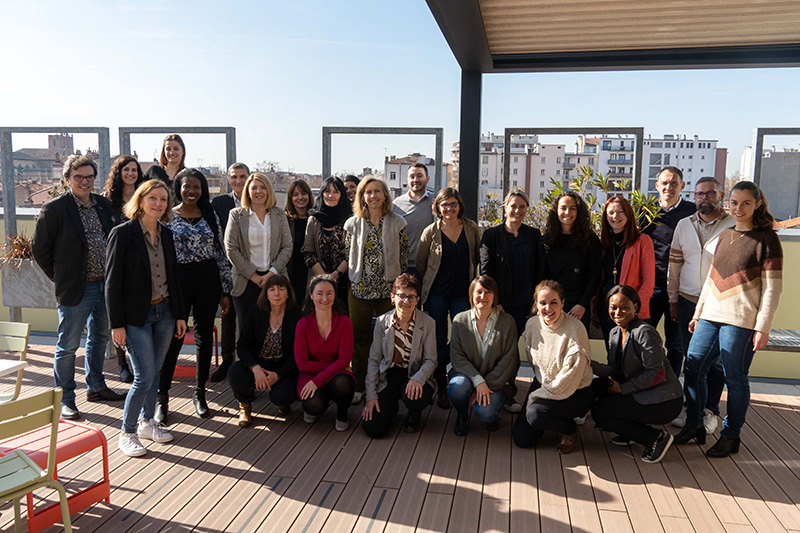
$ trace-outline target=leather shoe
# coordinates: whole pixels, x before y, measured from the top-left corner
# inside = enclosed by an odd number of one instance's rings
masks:
[[[120,381],[124,383],[132,383],[134,378],[128,366],[127,362],[122,362],[119,367],[120,375]]]
[[[406,433],[414,433],[418,431],[420,426],[421,418],[421,414],[418,412],[409,412],[406,417],[404,423],[403,428]]]
[[[79,420],[81,415],[79,411],[76,407],[70,406],[61,403],[61,413],[60,418],[67,420]]]
[[[117,393],[106,387],[97,391],[87,391],[87,395],[86,398],[88,402],[117,401],[122,401],[126,399],[126,394]]]
[[[571,435],[563,434],[557,446],[557,450],[559,454],[565,454],[569,453],[573,451],[578,438],[577,432]]]
[[[195,388],[193,396],[193,402],[197,415],[202,418],[207,418],[210,414],[208,406],[206,402],[205,395],[205,389]]]
[[[223,361],[223,362],[214,373],[210,376],[209,381],[216,383],[216,382],[220,382],[226,379],[228,371],[232,363],[228,361]]]
[[[735,454],[739,452],[740,442],[740,438],[731,438],[721,435],[715,444],[707,450],[706,454],[708,457],[717,458],[727,457],[732,454]]]
[[[249,403],[245,403],[239,402],[239,421],[238,423],[239,427],[245,428],[249,427],[252,423],[252,405]]]
[[[291,412],[291,405],[286,405],[284,406],[278,406],[278,415],[284,417],[288,416]]]
[[[447,410],[451,409],[451,402],[449,396],[447,392],[446,387],[441,387],[443,388],[439,388],[437,395],[437,405],[441,408]]]
[[[468,418],[465,417],[463,418],[458,415],[454,429],[454,434],[457,436],[462,437],[467,434],[468,426]]]
[[[674,444],[681,445],[689,443],[693,438],[700,446],[706,443],[706,433],[704,427],[696,428],[692,428],[684,427],[674,438]]]
[[[168,395],[161,395],[157,395],[155,407],[154,421],[160,424],[167,425],[168,423],[168,402],[169,398]]]

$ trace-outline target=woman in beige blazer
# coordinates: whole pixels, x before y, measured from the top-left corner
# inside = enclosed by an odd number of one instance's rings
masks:
[[[287,218],[284,211],[277,206],[274,191],[267,177],[261,173],[252,173],[246,182],[242,195],[242,207],[231,210],[225,234],[225,247],[228,258],[233,266],[233,290],[231,291],[237,316],[246,316],[248,308],[255,303],[262,288],[268,279],[275,274],[287,275],[287,266],[292,254],[292,238]]]

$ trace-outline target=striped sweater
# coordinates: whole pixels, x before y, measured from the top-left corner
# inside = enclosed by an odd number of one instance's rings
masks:
[[[772,230],[750,230],[743,233],[731,228],[721,232],[708,276],[703,287],[693,318],[722,323],[766,333],[770,331],[782,288],[782,275],[783,253],[778,234]]]

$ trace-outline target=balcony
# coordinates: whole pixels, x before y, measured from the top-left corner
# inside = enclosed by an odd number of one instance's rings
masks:
[[[604,146],[603,149],[604,151],[619,152],[633,152],[635,148],[631,147],[621,146],[620,145],[614,146],[613,145],[609,148],[608,148]]]
[[[565,162],[563,165],[563,169],[574,169],[576,165],[572,162]]]
[[[607,161],[609,165],[632,165],[634,162],[633,156],[628,158],[609,158]]]

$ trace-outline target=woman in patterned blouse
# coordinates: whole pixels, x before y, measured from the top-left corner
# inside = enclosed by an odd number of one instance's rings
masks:
[[[267,280],[256,303],[251,306],[243,320],[242,332],[237,344],[238,361],[233,363],[228,372],[228,379],[233,393],[239,402],[239,427],[247,427],[251,425],[252,402],[255,398],[257,391],[269,390],[270,401],[276,406],[280,416],[287,416],[290,412],[292,403],[297,399],[296,386],[298,371],[294,355],[295,329],[301,315],[295,304],[295,298],[291,284],[287,278],[281,275],[274,275]]]
[[[405,230],[406,220],[392,212],[392,204],[388,188],[382,180],[369,176],[358,185],[354,206],[354,216],[345,222],[346,242],[351,289],[348,296],[349,310],[354,330],[355,347],[352,366],[356,379],[356,392],[353,404],[360,403],[363,397],[369,348],[372,340],[372,314],[380,316],[392,309],[390,297],[394,280],[407,269],[410,244]]]
[[[193,316],[196,346],[196,379],[193,401],[198,416],[204,418],[210,416],[205,397],[205,385],[208,380],[211,360],[213,327],[218,305],[222,308],[222,315],[228,312],[232,282],[230,268],[223,249],[221,224],[211,205],[207,182],[202,172],[192,168],[180,171],[175,179],[174,190],[179,204],[173,209],[175,216],[169,226],[174,238],[178,264],[178,271],[182,286],[187,315],[191,311]],[[183,339],[175,338],[170,346],[161,373],[156,414],[158,422],[166,423],[168,404],[168,394]]]

